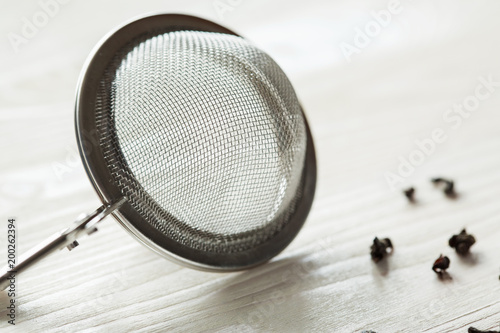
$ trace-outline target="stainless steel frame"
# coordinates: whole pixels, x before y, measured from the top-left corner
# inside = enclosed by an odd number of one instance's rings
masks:
[[[95,229],[95,225],[107,215],[111,213],[128,232],[141,243],[155,252],[180,264],[193,268],[211,271],[232,271],[245,269],[264,263],[282,251],[294,238],[302,226],[310,210],[314,196],[316,180],[316,160],[312,137],[306,120],[307,136],[307,151],[302,175],[303,179],[302,198],[293,217],[277,235],[256,248],[244,252],[228,254],[215,254],[191,249],[170,239],[143,220],[125,199],[120,191],[111,181],[112,177],[104,159],[96,129],[95,108],[96,93],[103,73],[116,53],[133,39],[148,34],[184,30],[215,32],[237,35],[233,32],[215,23],[196,17],[177,14],[158,14],[133,20],[105,36],[88,58],[81,75],[77,90],[75,121],[78,146],[85,169],[90,180],[104,205],[91,215],[78,222],[79,227],[66,229],[55,235],[40,246],[32,250],[16,268],[18,272],[58,249],[66,247],[72,248],[77,237],[91,232],[81,232]],[[0,287],[5,288],[9,271],[6,267],[0,277]]]

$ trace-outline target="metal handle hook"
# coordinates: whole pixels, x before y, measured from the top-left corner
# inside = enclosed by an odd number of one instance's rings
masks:
[[[66,247],[71,250],[78,245],[77,239],[85,235],[89,235],[97,231],[96,225],[100,222],[107,216],[121,206],[126,202],[126,198],[124,197],[114,203],[109,205],[103,205],[95,211],[81,219],[76,221],[74,225],[59,232],[53,235],[21,256],[18,263],[14,267],[4,266],[0,271],[0,290],[4,290],[9,286],[11,274],[18,275],[47,256]]]

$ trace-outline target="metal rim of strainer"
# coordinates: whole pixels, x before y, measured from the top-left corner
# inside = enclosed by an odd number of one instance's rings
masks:
[[[77,141],[84,168],[96,192],[104,204],[111,204],[123,197],[120,189],[113,184],[111,173],[107,166],[100,146],[96,127],[95,102],[100,80],[108,65],[118,51],[129,42],[141,35],[185,30],[223,33],[242,37],[237,34],[213,22],[196,17],[180,14],[153,14],[134,19],[105,36],[90,54],[82,71],[77,89],[75,120]],[[312,205],[316,183],[316,157],[312,138],[306,118],[302,111],[306,127],[307,137],[306,155],[304,160],[302,196],[292,217],[277,235],[260,245],[244,252],[230,253],[211,253],[193,249],[174,241],[144,221],[128,202],[112,213],[116,220],[135,238],[142,244],[164,257],[185,266],[208,271],[235,271],[249,268],[266,262],[282,251],[295,237],[303,225]]]

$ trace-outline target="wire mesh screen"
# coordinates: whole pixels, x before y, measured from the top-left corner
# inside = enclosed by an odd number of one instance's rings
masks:
[[[172,239],[191,248],[204,251],[230,253],[250,249],[268,240],[286,225],[302,195],[302,175],[306,146],[306,131],[304,119],[294,91],[286,76],[270,57],[240,37],[224,34],[193,31],[177,31],[145,36],[133,42],[118,53],[102,77],[96,102],[97,126],[101,146],[115,183],[145,221]]]

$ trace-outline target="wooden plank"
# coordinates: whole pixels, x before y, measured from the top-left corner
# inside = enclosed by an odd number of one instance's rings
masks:
[[[374,19],[369,12],[388,9],[388,1],[242,2],[220,16],[214,8],[216,2],[146,1],[131,3],[91,1],[63,4],[49,23],[15,53],[7,37],[0,40],[0,145],[3,157],[0,161],[0,249],[6,249],[6,218],[17,218],[19,247],[22,252],[73,221],[79,213],[91,211],[100,205],[76,156],[73,120],[74,91],[84,59],[98,39],[114,26],[138,14],[150,11],[186,12],[214,19],[250,38],[271,54],[290,76],[309,118],[317,149],[319,173],[318,188],[312,212],[299,236],[283,253],[267,264],[245,272],[224,274],[207,273],[183,268],[163,259],[136,243],[110,217],[96,235],[83,240],[77,249],[50,257],[18,280],[18,307],[16,327],[7,324],[5,310],[0,311],[0,328],[32,332],[132,332],[199,331],[360,332],[365,329],[380,332],[465,332],[470,325],[485,329],[498,329],[500,308],[500,154],[500,90],[497,86],[456,129],[442,118],[450,108],[476,94],[476,87],[489,77],[500,82],[500,44],[497,36],[499,4],[487,1],[479,3],[432,1],[401,1],[402,11],[364,48],[348,62],[341,52],[341,42],[353,43],[357,27],[362,28]],[[416,186],[417,205],[409,205],[399,190],[392,191],[385,179],[386,172],[397,173],[400,155],[407,159],[418,147],[415,142],[429,139],[436,128],[441,128],[446,136],[405,181],[404,186]],[[1,15],[0,32],[20,32],[22,16],[30,18],[42,9],[36,0],[10,4]],[[447,244],[448,238],[465,227],[478,238],[469,259],[460,259]],[[391,237],[395,247],[393,255],[377,266],[369,258],[369,247],[374,236]],[[455,179],[460,198],[451,201],[429,183],[429,178],[440,175]],[[430,267],[440,252],[451,258],[450,281],[440,281]],[[5,293],[0,293],[0,305],[4,310],[9,300]],[[68,167],[61,174],[59,165]]]

